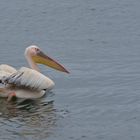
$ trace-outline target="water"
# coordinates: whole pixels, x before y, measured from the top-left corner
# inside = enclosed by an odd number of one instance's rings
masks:
[[[17,68],[21,66],[27,66],[23,53],[25,49],[28,45],[35,44],[39,45],[44,52],[56,59],[67,67],[71,73],[69,75],[57,72],[51,69],[41,66],[42,72],[54,80],[56,84],[55,88],[43,98],[36,100],[18,100],[14,102],[7,103],[5,99],[0,99],[0,139],[14,140],[39,140],[90,140],[136,140],[140,139],[140,135],[139,131],[140,127],[140,77],[140,32],[139,28],[140,24],[139,12],[140,2],[136,0],[88,0],[73,0],[69,1],[63,0],[41,1],[35,0],[13,1],[3,0],[0,5],[0,59],[1,63],[10,64]]]

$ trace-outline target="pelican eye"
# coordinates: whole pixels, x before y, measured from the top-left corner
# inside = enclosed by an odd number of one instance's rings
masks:
[[[35,48],[36,52],[40,52],[40,49],[39,48]]]

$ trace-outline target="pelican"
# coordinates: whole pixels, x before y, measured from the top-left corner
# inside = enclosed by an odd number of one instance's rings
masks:
[[[37,64],[43,64],[57,70],[62,72],[69,73],[63,66],[45,54],[39,47],[35,45],[31,45],[25,49],[25,53],[24,54],[27,61],[30,67],[31,68],[23,67],[22,67],[18,70],[10,66],[5,64],[1,64],[0,67],[0,81],[2,86],[0,89],[0,97],[7,97],[8,102],[9,101],[11,100],[13,96],[15,96],[19,98],[27,98],[29,99],[38,98],[42,97],[45,93],[53,88],[55,84],[54,83],[49,77],[47,77],[41,73],[40,74],[40,70]]]

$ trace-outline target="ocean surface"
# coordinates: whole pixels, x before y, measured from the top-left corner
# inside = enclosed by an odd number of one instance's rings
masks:
[[[15,0],[13,1],[5,0],[0,1],[0,2],[0,63],[8,64],[17,68],[28,65],[24,57],[24,51],[27,46],[34,44],[39,46],[44,52],[64,65],[70,72],[70,74],[64,74],[44,66],[40,66],[42,73],[54,80],[56,87],[44,97],[36,100],[29,100],[19,99],[15,101],[9,102],[2,98],[0,100],[0,140],[88,140],[140,140],[140,0],[50,0]]]

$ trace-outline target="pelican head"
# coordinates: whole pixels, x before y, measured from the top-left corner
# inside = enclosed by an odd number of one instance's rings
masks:
[[[25,51],[25,56],[27,59],[30,65],[34,63],[43,64],[52,68],[60,71],[63,72],[69,73],[63,66],[48,56],[44,53],[43,52],[39,47],[35,45],[30,45],[32,46],[27,47]]]

